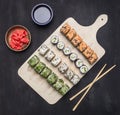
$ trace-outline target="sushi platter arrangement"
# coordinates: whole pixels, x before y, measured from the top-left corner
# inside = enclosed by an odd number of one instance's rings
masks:
[[[69,18],[64,21],[46,40],[45,42],[41,44],[37,50],[31,55],[19,69],[18,72],[19,76],[43,98],[50,104],[54,104],[58,101],[74,86],[78,83],[80,82],[81,78],[83,78],[86,74],[102,57],[105,53],[105,51],[100,45],[97,41],[96,36],[98,30],[107,23],[108,17],[104,14],[99,16],[93,24],[89,26],[82,26],[76,22],[73,18]]]

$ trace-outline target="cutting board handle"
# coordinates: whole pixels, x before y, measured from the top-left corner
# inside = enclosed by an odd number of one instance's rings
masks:
[[[94,23],[93,22],[92,27],[95,28],[93,29],[97,31],[103,26],[107,23],[108,19],[108,15],[104,14],[103,14],[99,16],[98,17]]]

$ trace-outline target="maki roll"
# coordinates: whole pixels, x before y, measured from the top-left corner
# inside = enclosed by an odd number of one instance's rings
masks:
[[[53,35],[51,38],[51,43],[55,45],[59,42],[59,37],[57,35]]]
[[[53,85],[53,86],[57,91],[61,89],[63,87],[64,83],[65,82],[61,79],[57,79],[59,80],[54,84]]]
[[[30,59],[29,58],[28,64],[32,67],[33,67],[40,61],[38,57],[35,55]]]
[[[81,52],[85,51],[86,47],[87,49],[87,44],[83,41],[82,41],[77,48],[79,48],[77,49]]]
[[[72,70],[68,69],[64,76],[68,79],[70,80],[73,76],[74,74]]]
[[[77,60],[78,57],[76,53],[71,53],[69,57],[71,61],[75,62],[73,61]]]
[[[63,49],[64,56],[65,55],[67,56],[71,54],[71,51],[69,47],[67,47]]]
[[[77,59],[75,63],[76,67],[79,67],[77,68],[81,67],[83,65],[83,61],[80,59],[78,59],[78,61]]]
[[[58,78],[56,74],[54,73],[53,73],[49,75],[47,79],[47,81],[49,84],[53,84],[56,83],[56,82]]]
[[[51,69],[50,69],[47,67],[46,66],[40,74],[42,77],[47,78],[51,73],[52,72]]]
[[[80,81],[80,77],[79,76],[75,74],[71,80],[71,82],[75,85]]]
[[[34,67],[34,70],[38,73],[40,73],[46,66],[44,63],[40,62]]]
[[[87,59],[90,58],[93,53],[93,51],[88,45],[87,49],[83,52],[83,54]]]
[[[43,46],[42,44],[38,50],[39,54],[43,56],[48,52],[49,48],[45,45],[43,43]]]
[[[61,50],[65,47],[65,45],[61,40],[59,43],[58,41],[57,47],[60,51]]]
[[[65,73],[67,71],[68,67],[66,63],[61,63],[59,67],[58,68],[59,72],[61,73]]]
[[[95,62],[98,58],[97,54],[95,53],[94,52],[88,60],[90,64],[96,63]]]
[[[66,83],[59,91],[60,94],[63,95],[65,95],[69,90],[70,88]]]
[[[80,71],[83,75],[84,74],[88,72],[88,67],[85,65],[84,65],[80,67]]]
[[[67,23],[65,23],[60,30],[61,33],[65,35],[69,32],[71,28],[69,24]]]
[[[66,35],[66,37],[70,40],[72,40],[75,35],[76,35],[76,31],[74,29],[70,29],[70,30]]]
[[[71,43],[74,45],[72,46],[77,46],[82,42],[82,38],[78,35],[76,35],[71,41]]]
[[[49,61],[51,61],[55,56],[54,52],[50,50],[51,51],[47,51],[49,52],[45,55],[45,58]]]
[[[51,62],[52,65],[56,67],[57,66],[60,64],[61,60],[61,58],[56,56]]]

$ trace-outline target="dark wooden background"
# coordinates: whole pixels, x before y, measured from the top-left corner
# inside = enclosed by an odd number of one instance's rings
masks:
[[[60,115],[116,115],[120,115],[120,67],[119,69],[120,61],[120,4],[119,0],[0,0],[0,115]],[[91,25],[99,15],[104,13],[108,15],[109,17],[108,23],[98,31],[97,36],[98,41],[106,51],[105,55],[87,74],[81,81],[78,85],[73,88],[67,95],[62,98],[59,102],[54,105],[50,105],[47,103],[37,94],[18,76],[17,71],[18,69],[23,63],[38,47],[66,18],[71,17],[75,18],[81,25]],[[26,26],[30,31],[32,35],[32,42],[30,46],[26,51],[18,53],[9,50],[5,44],[4,37],[5,37],[5,33],[9,27],[16,24],[20,24]],[[79,107],[75,112],[71,112],[72,108],[79,98],[72,102],[68,100],[74,93],[78,91],[82,88],[88,83],[92,80],[104,63],[107,63],[109,67],[117,63],[117,67],[104,78],[95,84],[89,93]],[[45,27],[41,27],[34,24],[31,18],[31,11],[34,5],[39,3],[46,3],[50,5],[53,9],[54,13],[54,17],[51,23]]]

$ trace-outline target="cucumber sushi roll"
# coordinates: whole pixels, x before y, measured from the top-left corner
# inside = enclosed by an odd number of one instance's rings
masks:
[[[69,91],[70,87],[69,86],[65,84],[59,91],[60,94],[63,95],[64,95]]]
[[[61,60],[61,58],[56,56],[51,62],[52,65],[56,67],[57,66],[60,64]]]
[[[68,79],[70,80],[73,76],[74,74],[72,70],[68,69],[64,76]]]
[[[71,82],[75,85],[80,81],[80,77],[79,76],[75,74],[71,80]]]
[[[33,67],[40,61],[38,57],[35,55],[30,59],[29,58],[28,64],[32,67]]]
[[[38,73],[40,73],[46,66],[44,63],[40,62],[34,67],[34,70]]]
[[[59,79],[53,86],[57,91],[61,89],[63,86],[64,85],[64,81],[61,79]]]
[[[49,75],[47,79],[47,81],[49,84],[53,84],[56,83],[56,82],[58,78],[56,74],[54,73],[53,73]]]
[[[77,59],[75,63],[76,67],[80,68],[83,64],[83,61],[80,59],[78,59],[78,61]]]
[[[59,72],[61,73],[65,73],[67,71],[68,67],[66,63],[61,63],[59,67],[58,68]]]
[[[49,52],[45,55],[45,58],[49,61],[51,61],[55,56],[54,52],[50,50],[51,51],[47,51]]]
[[[80,67],[80,71],[83,75],[84,74],[88,72],[88,67],[85,65],[84,65]]]
[[[69,59],[70,57],[70,60],[74,62],[76,60],[77,60],[78,57],[76,53],[71,53]]]
[[[57,35],[53,35],[51,38],[51,43],[55,45],[59,42],[59,37]]]
[[[71,51],[69,47],[67,47],[63,49],[63,52],[66,56],[71,54]]]
[[[65,45],[62,41],[59,41],[57,45],[57,48],[60,50],[64,49]]]
[[[43,46],[42,44],[38,50],[39,54],[43,56],[49,51],[49,48],[45,45],[43,43]]]
[[[51,73],[52,72],[51,69],[50,69],[47,67],[46,66],[40,74],[42,77],[47,78]]]

